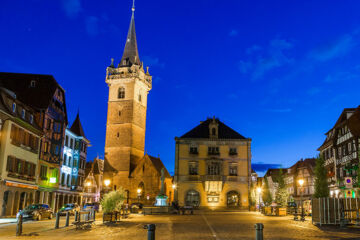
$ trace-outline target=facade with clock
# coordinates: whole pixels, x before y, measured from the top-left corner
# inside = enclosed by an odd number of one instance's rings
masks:
[[[246,209],[249,205],[248,200],[251,172],[251,139],[241,135],[214,117],[201,122],[199,125],[182,136],[175,138],[176,143],[175,150],[175,171],[174,182],[177,187],[175,193],[175,198],[181,206],[186,205],[192,205],[198,207],[226,207]]]

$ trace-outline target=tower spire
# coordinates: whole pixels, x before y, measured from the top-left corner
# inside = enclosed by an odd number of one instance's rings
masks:
[[[120,64],[119,62],[119,66],[130,66],[134,64],[139,65],[140,65],[140,60],[138,52],[136,35],[135,26],[134,11],[135,13],[135,0],[133,0],[132,10],[132,14],[126,42],[123,55]]]

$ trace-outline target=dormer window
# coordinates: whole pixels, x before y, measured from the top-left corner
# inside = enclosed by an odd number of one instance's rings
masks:
[[[12,106],[12,110],[15,114],[16,108],[16,103],[13,103]]]
[[[25,118],[25,109],[22,109],[21,116],[24,120]]]
[[[36,85],[36,81],[34,80],[33,79],[30,83],[31,88],[32,87],[35,87]]]

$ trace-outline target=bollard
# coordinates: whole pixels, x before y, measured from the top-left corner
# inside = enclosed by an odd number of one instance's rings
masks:
[[[55,229],[58,229],[59,228],[60,216],[59,212],[57,212],[56,215]]]
[[[263,231],[264,225],[261,223],[256,223],[255,226],[256,233],[255,238],[257,240],[263,240]]]
[[[65,227],[68,227],[69,225],[69,220],[70,216],[69,212],[66,212],[66,218]]]
[[[23,216],[20,214],[18,218],[16,229],[16,236],[21,236],[22,234],[22,230]]]
[[[144,225],[144,229],[147,229],[148,231],[148,240],[155,240],[155,235],[156,225],[154,224],[146,224],[148,225]]]

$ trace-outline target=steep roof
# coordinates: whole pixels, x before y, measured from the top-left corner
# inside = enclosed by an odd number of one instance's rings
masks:
[[[356,109],[352,116],[349,118],[348,122],[348,126],[352,134],[356,136],[360,136],[360,104]]]
[[[32,106],[39,109],[47,109],[55,93],[55,91],[59,86],[58,84],[52,75],[33,74],[13,73],[4,72],[0,72],[0,85],[14,92],[19,100]],[[33,88],[31,85],[31,81],[35,81]]]
[[[213,119],[209,118],[207,120],[202,122],[197,126],[191,130],[180,137],[181,138],[198,138],[205,139],[210,138],[210,136],[209,125],[212,123]],[[216,123],[218,123],[218,139],[246,139],[246,138],[237,132],[226,125],[218,119],[215,119]]]
[[[164,165],[160,158],[154,157],[147,154],[146,154],[149,158],[158,172],[160,174],[161,174],[161,170],[164,168],[165,177],[167,178],[171,178],[171,176]]]
[[[134,64],[139,65],[140,65],[140,60],[138,52],[137,41],[135,27],[135,21],[134,16],[135,8],[133,4],[132,10],[132,14],[126,42],[122,58],[120,63],[119,66],[130,66]]]
[[[79,114],[79,113],[78,111],[76,118],[73,123],[70,129],[70,131],[74,133],[79,136],[81,136],[85,138],[86,138],[82,125],[80,121]]]

